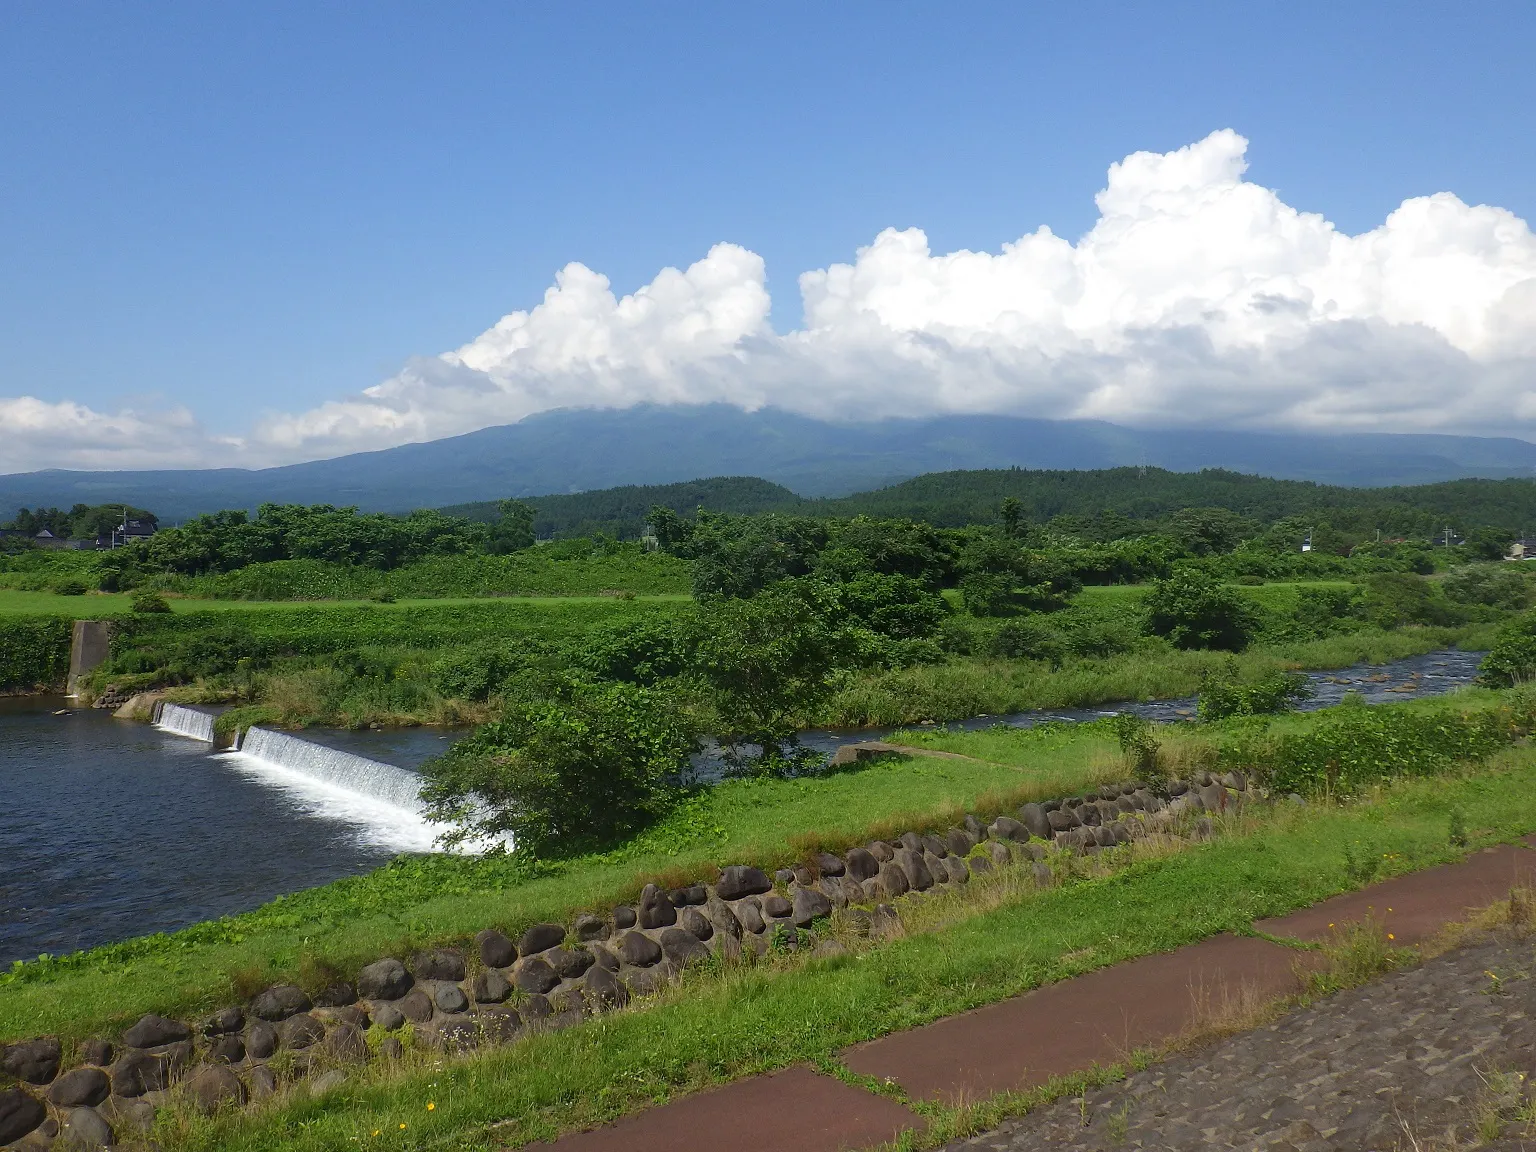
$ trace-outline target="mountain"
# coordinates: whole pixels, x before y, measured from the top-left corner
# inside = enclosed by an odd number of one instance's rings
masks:
[[[642,406],[621,410],[561,409],[457,437],[276,468],[98,472],[48,471],[0,476],[0,509],[120,501],[152,509],[167,523],[219,508],[253,508],[262,501],[353,504],[368,510],[396,511],[522,496],[563,494],[628,485],[664,485],[710,476],[759,476],[806,496],[835,496],[897,482],[920,474],[964,469],[1091,469],[1146,464],[1184,473],[1209,468],[1350,486],[1421,484],[1467,477],[1505,478],[1536,475],[1536,445],[1517,439],[1439,435],[1319,434],[1131,429],[1100,421],[1054,421],[1001,416],[954,416],[837,423],[771,409],[749,412],[728,405]]]

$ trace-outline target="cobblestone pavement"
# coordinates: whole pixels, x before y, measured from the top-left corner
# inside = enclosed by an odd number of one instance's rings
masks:
[[[1522,1119],[1522,1109],[1536,1117],[1536,941],[1506,937],[1481,941],[1314,1004],[1254,1031],[1161,1062],[1116,1084],[1056,1102],[983,1134],[949,1145],[945,1152],[1030,1152],[1039,1148],[1111,1152],[1120,1149],[1262,1149],[1268,1152],[1312,1152],[1338,1149],[1419,1151],[1475,1147],[1536,1152],[1536,1125]]]

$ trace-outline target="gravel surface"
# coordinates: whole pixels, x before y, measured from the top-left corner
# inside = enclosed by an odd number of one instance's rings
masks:
[[[1474,1147],[1536,1150],[1536,1101],[1536,941],[1507,937],[1488,938],[1292,1013],[1277,1022],[1152,1066],[1117,1083],[1057,1102],[996,1129],[947,1146],[947,1152],[1024,1152],[1036,1149],[1261,1149],[1279,1152],[1349,1149],[1439,1150]]]

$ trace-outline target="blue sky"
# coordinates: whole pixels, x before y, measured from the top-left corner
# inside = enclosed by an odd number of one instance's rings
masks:
[[[1043,224],[1072,241],[1094,226],[1107,166],[1136,151],[1169,152],[1229,127],[1249,139],[1247,179],[1352,234],[1377,227],[1406,198],[1444,191],[1530,219],[1536,208],[1536,71],[1530,65],[1536,10],[1531,4],[925,4],[879,3],[742,5],[10,4],[0,16],[0,396],[75,403],[99,412],[188,408],[204,445],[242,434],[266,412],[302,412],[391,378],[408,362],[466,344],[506,313],[537,305],[559,269],[577,260],[627,293],[729,241],[763,258],[777,333],[802,326],[798,274],[852,259],[885,228],[923,228],[932,252],[992,251]],[[0,471],[53,463],[7,450],[0,428]],[[72,450],[65,430],[56,462],[90,461]]]

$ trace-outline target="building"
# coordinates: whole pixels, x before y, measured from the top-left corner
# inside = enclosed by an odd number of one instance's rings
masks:
[[[1516,540],[1512,543],[1505,556],[1505,560],[1527,560],[1536,559],[1536,539],[1523,538]]]

